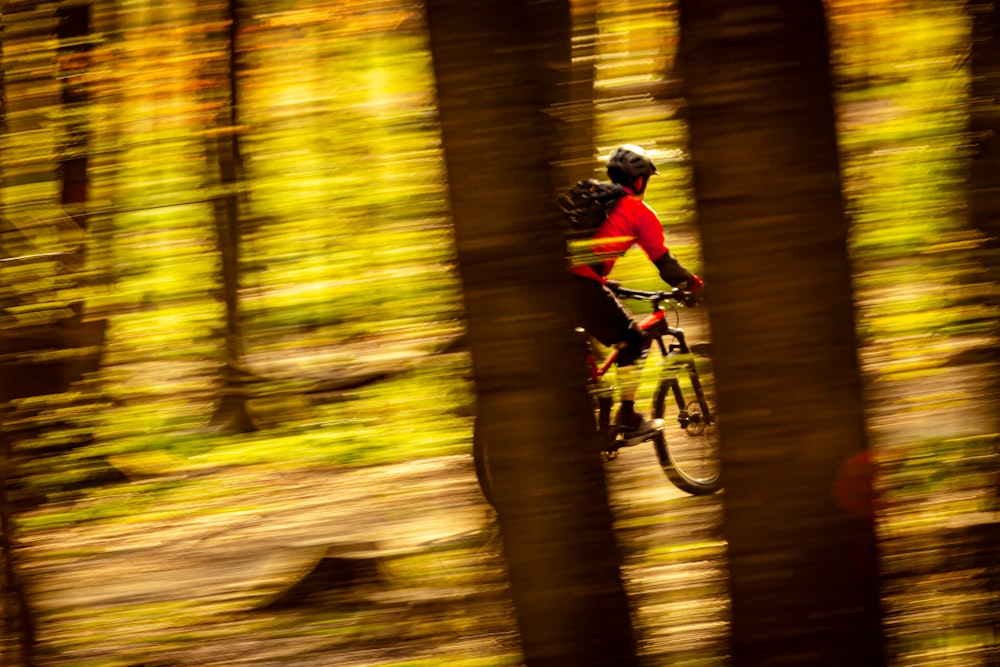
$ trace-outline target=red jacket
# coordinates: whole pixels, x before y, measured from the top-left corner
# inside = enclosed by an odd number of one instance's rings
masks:
[[[594,263],[573,263],[570,270],[579,275],[602,281],[611,271],[617,259],[636,243],[654,264],[669,252],[665,242],[663,227],[655,212],[639,197],[630,195],[622,198],[614,208],[594,235],[593,240],[610,239],[605,242],[589,245],[585,248],[599,257]]]

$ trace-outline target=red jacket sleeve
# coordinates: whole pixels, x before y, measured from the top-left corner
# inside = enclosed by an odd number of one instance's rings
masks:
[[[659,271],[660,278],[675,288],[679,286],[696,292],[701,286],[701,280],[685,268],[674,256],[666,245],[662,224],[652,209],[646,204],[640,200],[636,200],[638,204],[635,217],[636,241]]]

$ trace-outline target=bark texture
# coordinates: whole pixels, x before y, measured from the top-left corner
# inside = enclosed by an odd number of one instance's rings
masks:
[[[584,358],[574,335],[565,295],[564,245],[553,203],[562,151],[563,122],[552,109],[566,100],[570,42],[570,9],[568,0],[469,2],[462,0],[431,0],[427,6],[451,203],[477,391],[479,423],[488,438],[502,535],[526,664],[531,667],[635,665],[636,660],[628,607],[619,574],[619,562],[584,378]]]
[[[846,238],[847,228],[841,196],[827,36],[822,0],[681,0],[681,55],[689,105],[692,153],[714,348],[726,490],[725,523],[731,562],[733,664],[737,667],[784,665],[858,667],[883,664],[873,522],[845,511],[835,494],[838,476],[865,457],[866,440]]]

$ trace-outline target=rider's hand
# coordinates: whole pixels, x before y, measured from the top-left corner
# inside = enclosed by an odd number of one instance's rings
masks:
[[[691,308],[695,307],[704,303],[703,298],[703,292],[697,292],[699,293],[685,292],[684,295],[683,302],[686,307]]]
[[[691,273],[688,278],[676,283],[671,283],[675,288],[693,293],[697,292],[703,288],[704,284],[702,280],[695,274]]]
[[[691,274],[691,279],[684,282],[687,283],[681,287],[685,290],[683,304],[688,307],[694,307],[704,302],[704,283],[696,274]]]

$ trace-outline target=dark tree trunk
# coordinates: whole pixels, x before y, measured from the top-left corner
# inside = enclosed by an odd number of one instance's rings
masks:
[[[557,140],[562,134],[552,106],[565,100],[569,56],[570,10],[568,1],[499,0],[492,2],[429,0],[427,7],[453,218],[476,385],[479,423],[490,445],[499,518],[525,660],[530,667],[636,665],[635,648],[590,407],[583,379],[584,360],[564,298],[567,276],[564,266],[565,249],[553,203],[557,163],[563,155]]]
[[[20,567],[10,486],[15,476],[15,460],[12,437],[6,422],[9,401],[15,398],[61,391],[60,368],[49,365],[39,368],[11,361],[17,353],[45,349],[56,327],[11,328],[9,315],[5,327],[0,333],[0,561],[0,603],[3,615],[2,633],[0,637],[0,659],[6,664],[29,667],[35,664],[35,623]],[[32,62],[34,69],[7,66],[9,55],[25,42],[37,42],[49,37],[56,24],[54,7],[40,9],[36,3],[3,3],[0,7],[0,50],[0,65],[3,133],[37,130],[45,126],[44,115],[56,105],[58,91],[50,76],[51,71]],[[57,181],[52,166],[44,155],[25,155],[22,151],[18,160],[9,154],[0,156],[4,161],[0,174],[4,188]],[[1,249],[0,261],[7,263],[32,263],[32,258],[11,257],[12,254],[40,256],[47,250],[34,247],[13,218],[4,201],[0,225],[4,238],[13,241]],[[35,198],[29,204],[43,210],[46,203]]]
[[[828,44],[822,0],[681,0],[681,45],[690,116],[691,144],[714,346],[726,491],[725,520],[731,571],[733,665],[739,667],[778,665],[861,667],[884,664],[873,521],[853,515],[840,506],[833,490],[848,461],[864,464],[866,440],[847,248],[847,228],[841,196]],[[863,498],[871,487],[863,478],[856,489]]]
[[[84,234],[90,179],[88,162],[93,125],[87,120],[71,120],[60,134],[52,127],[61,107],[85,105],[90,99],[84,83],[92,49],[80,39],[93,33],[90,5],[64,6],[38,2],[2,2],[2,53],[32,53],[31,57],[5,59],[0,69],[0,134],[29,134],[42,137],[37,143],[6,150],[0,175],[5,195],[13,192],[13,206],[4,205],[0,226],[7,244],[0,248],[0,262],[5,268],[38,266],[36,276],[42,276],[46,264],[58,260],[72,279],[86,261]],[[6,290],[0,344],[0,541],[5,638],[0,649],[4,664],[29,666],[35,663],[36,624],[30,603],[29,588],[19,562],[16,511],[39,500],[39,496],[25,492],[21,461],[29,454],[35,467],[39,465],[38,453],[19,451],[18,442],[39,432],[33,420],[45,407],[18,405],[19,399],[65,394],[87,374],[97,371],[106,338],[106,321],[83,318],[84,303],[52,304],[44,324],[21,324],[5,308],[31,302],[37,295],[28,290]],[[35,354],[74,351],[60,360],[32,358]],[[46,220],[46,234],[25,221]],[[42,292],[43,300],[53,296]]]
[[[206,134],[206,153],[217,168],[219,186],[230,191],[215,198],[213,202],[215,217],[217,246],[222,266],[223,299],[225,308],[225,340],[221,384],[221,397],[212,420],[213,427],[230,432],[250,432],[258,429],[247,407],[248,396],[246,384],[249,379],[244,363],[243,335],[239,302],[240,280],[240,226],[241,196],[238,189],[243,180],[243,161],[239,144],[238,121],[238,83],[237,40],[239,25],[240,0],[230,0],[227,4],[228,36],[228,52],[227,75],[228,95],[224,113],[220,113],[218,127]]]
[[[971,162],[969,201],[970,221],[974,227],[988,235],[990,248],[1000,251],[1000,34],[996,33],[1000,25],[1000,3],[972,1],[968,6],[973,22],[971,54],[970,129],[975,150]]]
[[[971,82],[969,127],[974,149],[970,163],[968,199],[970,225],[985,235],[982,264],[992,288],[986,304],[995,314],[1000,303],[1000,3],[969,0],[967,8],[973,19],[970,65]],[[982,554],[995,554],[986,573],[986,584],[989,589],[993,622],[994,640],[990,653],[993,664],[1000,664],[1000,563],[995,557],[996,548],[1000,541],[1000,526],[984,532],[984,537],[976,547]],[[994,376],[992,397],[994,404],[1000,399],[1000,376]],[[993,485],[994,507],[1000,507],[1000,486]],[[995,319],[993,326],[994,340],[1000,339],[1000,320]],[[1000,437],[994,433],[993,452],[1000,451]],[[995,364],[999,352],[995,349],[990,352]]]

